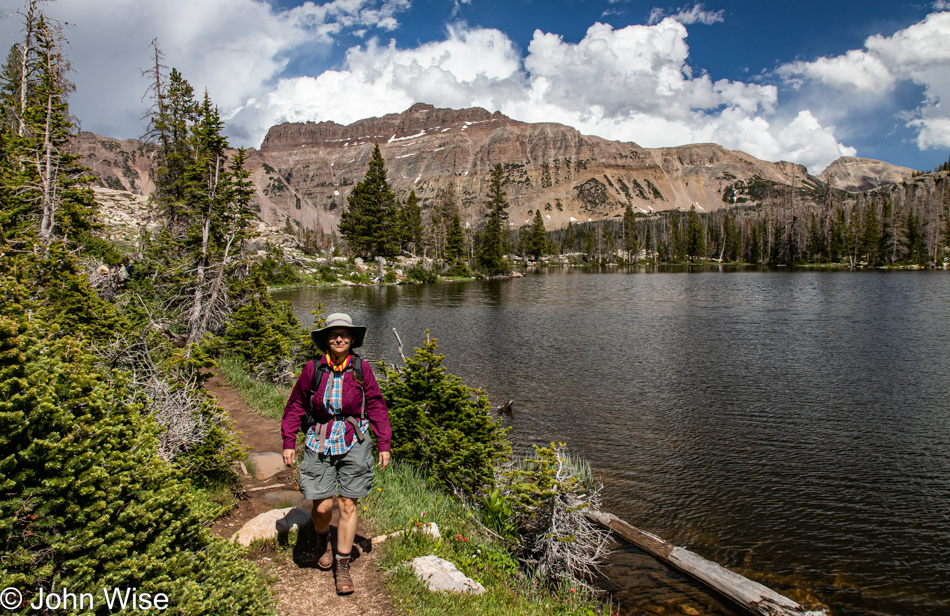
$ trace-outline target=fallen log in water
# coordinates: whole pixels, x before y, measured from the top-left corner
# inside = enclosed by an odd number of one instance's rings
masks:
[[[657,558],[704,584],[753,614],[764,616],[819,616],[827,614],[823,611],[807,611],[804,607],[766,587],[683,548],[677,547],[655,535],[637,528],[609,513],[593,510],[587,512],[587,517],[598,524],[611,531]]]

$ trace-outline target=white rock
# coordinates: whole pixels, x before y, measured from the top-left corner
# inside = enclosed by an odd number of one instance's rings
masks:
[[[413,559],[410,564],[418,578],[426,584],[431,592],[451,592],[477,594],[485,593],[485,588],[479,583],[469,578],[457,569],[453,563],[433,555],[428,555]]]
[[[245,546],[249,546],[251,542],[260,539],[268,539],[277,537],[278,533],[287,533],[303,524],[310,519],[310,514],[300,509],[292,507],[283,509],[276,509],[261,514],[249,521],[231,537],[231,541],[236,541]]]

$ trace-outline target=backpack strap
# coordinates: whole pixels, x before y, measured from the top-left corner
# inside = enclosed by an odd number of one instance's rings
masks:
[[[360,388],[362,396],[360,420],[366,420],[366,395],[363,377],[363,359],[353,352],[353,360],[351,364],[354,376],[354,379]],[[360,442],[364,441],[365,436],[360,428],[357,419],[352,416],[348,416],[345,420],[353,426],[355,434]]]
[[[319,440],[317,450],[318,455],[325,451],[326,426],[332,421],[332,417],[322,422],[317,420],[310,409],[312,396],[316,393],[323,380],[323,375],[331,373],[329,366],[314,361],[314,367],[310,390],[306,398],[308,411],[304,418],[302,427],[305,431],[314,425],[319,435]],[[354,353],[351,363],[344,372],[352,371],[356,382],[359,386],[362,394],[361,410],[359,419],[366,420],[366,395],[363,377],[363,359]],[[344,420],[352,426],[360,443],[365,439],[365,435],[360,428],[357,418],[353,416],[346,416]]]
[[[315,360],[312,360],[313,370],[309,390],[305,391],[304,397],[306,412],[303,416],[300,429],[305,433],[312,427],[316,427],[320,440],[318,447],[318,453],[324,450],[325,433],[325,429],[328,422],[322,422],[318,421],[312,410],[312,399],[319,387],[323,379],[323,375],[329,372],[328,368],[325,364],[321,364]]]

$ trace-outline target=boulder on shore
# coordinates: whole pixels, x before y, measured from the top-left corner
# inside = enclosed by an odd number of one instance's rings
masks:
[[[466,576],[450,562],[434,555],[428,555],[413,559],[410,564],[418,578],[423,581],[432,592],[449,592],[479,594],[486,592],[485,588],[479,583]]]

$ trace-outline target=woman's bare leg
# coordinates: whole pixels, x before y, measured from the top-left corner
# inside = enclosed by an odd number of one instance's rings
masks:
[[[358,519],[357,510],[358,499],[352,499],[341,496],[338,499],[338,506],[340,514],[337,535],[337,552],[341,554],[349,554],[351,551],[356,532],[357,520]]]
[[[328,530],[332,516],[333,498],[324,499],[314,500],[311,512],[311,516],[315,529],[322,534]]]

